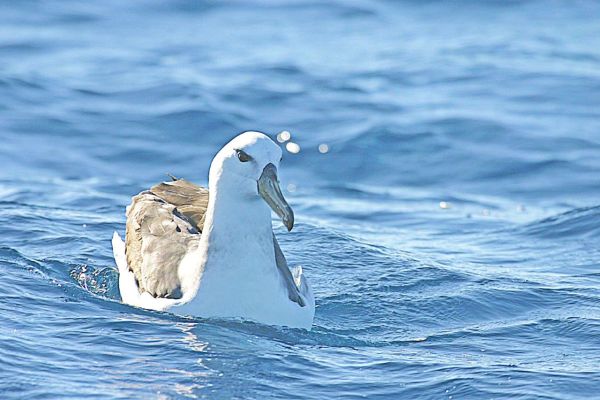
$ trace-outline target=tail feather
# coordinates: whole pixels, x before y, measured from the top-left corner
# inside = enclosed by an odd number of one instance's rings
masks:
[[[297,266],[293,268],[292,269],[292,275],[294,280],[295,286],[299,289],[303,288],[301,287],[303,271],[301,266]]]
[[[120,237],[116,230],[113,235],[112,241],[113,255],[118,268],[120,274],[128,271],[128,267],[125,255],[125,246],[123,241]]]
[[[125,253],[125,244],[117,232],[114,232],[112,240],[113,254],[119,273],[119,288],[123,303],[134,305],[138,302],[140,295],[136,281],[133,273],[129,270]]]
[[[301,266],[296,266],[291,270],[294,281],[299,291],[302,295],[308,304],[311,304],[314,308],[314,296],[311,288],[307,281],[306,277],[303,273],[303,270]]]

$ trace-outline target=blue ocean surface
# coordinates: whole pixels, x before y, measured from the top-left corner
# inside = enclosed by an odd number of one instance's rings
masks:
[[[63,1],[0,1],[0,398],[7,399],[587,399],[600,398],[600,3],[593,1],[329,1]],[[205,320],[137,309],[121,304],[110,242],[113,231],[125,233],[125,209],[132,196],[172,174],[206,185],[210,160],[225,142],[244,130],[260,130],[275,138],[280,131],[290,131],[292,146],[285,143],[280,175],[285,195],[296,213],[297,226],[290,234],[274,219],[275,231],[292,266],[301,265],[315,292],[317,307],[312,332],[233,320]]]

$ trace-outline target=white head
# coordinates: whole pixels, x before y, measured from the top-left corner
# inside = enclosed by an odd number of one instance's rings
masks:
[[[294,221],[293,212],[283,196],[279,187],[277,172],[282,156],[282,149],[265,134],[258,132],[248,131],[237,136],[222,148],[214,158],[211,164],[209,176],[209,188],[213,193],[221,189],[226,190],[230,195],[244,198],[248,200],[261,197],[282,220],[288,230],[292,229]]]

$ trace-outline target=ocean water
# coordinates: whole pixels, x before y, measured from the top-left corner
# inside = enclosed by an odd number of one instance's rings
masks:
[[[0,1],[0,399],[193,399],[591,399],[600,397],[600,3],[592,1],[226,1]],[[274,219],[274,227],[291,265],[302,265],[318,300],[314,328],[310,332],[228,320],[203,320],[141,310],[120,304],[110,240],[113,231],[124,232],[124,210],[131,196],[172,174],[206,185],[209,162],[221,145],[243,130],[262,130],[273,137],[285,129],[301,150],[296,154],[286,151],[280,172],[285,194],[297,214],[297,226],[290,234]]]

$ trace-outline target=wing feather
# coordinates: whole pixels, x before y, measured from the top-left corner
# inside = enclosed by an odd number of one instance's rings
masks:
[[[289,268],[285,257],[282,251],[274,234],[273,233],[274,249],[275,253],[276,265],[281,277],[282,282],[286,288],[288,293],[288,298],[293,302],[297,303],[300,307],[304,307],[306,304],[304,300],[300,294],[299,289],[291,272]]]
[[[150,191],[165,201],[175,206],[180,212],[191,220],[198,231],[202,231],[205,216],[208,205],[208,189],[201,187],[183,179],[178,179],[171,182],[162,182],[152,187]]]
[[[188,251],[198,242],[200,235],[194,223],[174,206],[151,192],[143,192],[132,198],[132,203],[127,210],[126,243],[126,256],[128,265],[135,275],[140,292],[146,291],[155,297],[178,298],[182,296],[178,273],[179,264]]]

